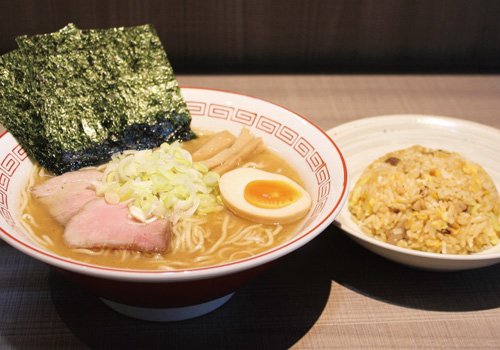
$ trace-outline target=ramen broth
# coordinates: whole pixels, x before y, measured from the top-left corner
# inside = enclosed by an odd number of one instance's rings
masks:
[[[22,210],[22,221],[26,228],[37,242],[60,256],[91,264],[117,268],[155,270],[159,269],[168,270],[182,269],[216,265],[247,258],[281,244],[291,238],[300,222],[277,225],[263,225],[254,223],[236,216],[225,208],[221,211],[185,220],[181,225],[188,225],[197,224],[205,230],[203,249],[192,250],[179,248],[174,253],[169,250],[165,254],[144,253],[126,250],[116,250],[104,248],[96,249],[77,249],[67,247],[63,240],[64,227],[51,217],[46,207],[33,197],[28,188],[22,196],[26,196]],[[282,174],[302,185],[304,184],[297,172],[284,160],[272,151],[266,150],[244,162],[263,170]],[[184,143],[182,147],[192,152],[206,142],[210,136],[201,134],[199,138]],[[39,165],[36,165],[29,187],[40,184],[47,180],[48,176],[43,174]],[[258,231],[255,239],[261,243],[256,244],[242,238],[245,228]],[[183,242],[177,242],[173,229],[170,246],[175,244],[182,246]],[[224,225],[227,229],[227,234],[222,238]]]

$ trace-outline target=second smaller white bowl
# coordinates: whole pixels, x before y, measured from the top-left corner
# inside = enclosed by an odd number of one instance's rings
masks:
[[[497,188],[500,189],[500,163],[497,158],[500,153],[500,130],[487,126],[469,121],[445,117],[418,115],[390,115],[361,119],[330,129],[327,133],[339,146],[344,154],[351,179],[350,184],[350,190],[354,187],[358,178],[366,167],[375,160],[389,152],[419,144],[425,147],[441,149],[459,153],[468,159],[479,164],[486,170],[493,180]],[[365,234],[352,219],[347,205],[345,205],[336,220],[336,224],[358,243],[373,252],[390,260],[413,267],[424,269],[442,271],[452,271],[472,269],[492,265],[500,262],[500,245],[479,253],[467,255],[442,254],[423,252],[399,247],[373,238]]]

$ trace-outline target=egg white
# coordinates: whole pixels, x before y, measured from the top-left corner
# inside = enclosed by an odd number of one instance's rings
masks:
[[[311,207],[311,198],[308,192],[295,182],[287,177],[283,175],[252,168],[238,168],[222,175],[219,181],[219,186],[222,198],[225,204],[234,214],[251,221],[266,224],[280,223],[283,224],[294,222],[299,220],[305,216]],[[282,181],[288,184],[297,190],[300,194],[296,201],[284,207],[278,208],[260,208],[246,201],[244,194],[245,187],[250,182],[256,180],[267,180]]]

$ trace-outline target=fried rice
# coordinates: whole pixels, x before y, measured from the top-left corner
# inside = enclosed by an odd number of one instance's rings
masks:
[[[349,197],[349,209],[354,219],[365,233],[375,238],[398,246],[422,251],[447,254],[469,254],[479,252],[499,243],[500,229],[500,197],[491,178],[481,166],[463,158],[460,154],[417,146],[389,153],[378,159],[367,167],[357,182]]]

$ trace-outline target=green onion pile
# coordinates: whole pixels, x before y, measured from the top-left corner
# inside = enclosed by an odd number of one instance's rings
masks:
[[[218,187],[219,174],[211,171],[202,163],[193,163],[189,152],[181,148],[178,142],[170,144],[164,143],[155,150],[131,151],[115,154],[110,162],[102,167],[104,173],[102,181],[96,185],[97,195],[103,196],[108,203],[115,204],[122,202],[127,202],[131,216],[142,222],[150,222],[160,218],[166,218],[175,223],[182,218],[190,217],[197,214],[206,214],[223,209]]]

